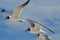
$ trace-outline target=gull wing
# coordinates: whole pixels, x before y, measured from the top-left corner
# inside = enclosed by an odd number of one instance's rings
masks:
[[[23,4],[14,10],[14,13],[11,15],[14,17],[18,17],[19,13],[21,14],[22,11],[24,7],[28,4],[30,0],[29,0]]]
[[[37,23],[38,22],[31,20],[33,19],[27,19],[27,21],[32,25],[30,26],[35,28],[33,29],[41,29],[43,27],[49,30],[50,32],[54,33],[54,31],[47,27],[41,24]]]
[[[36,22],[38,21],[34,21],[31,19],[27,19],[27,21],[31,24],[31,28],[32,26],[34,30],[35,29],[40,30],[40,29],[42,26],[41,25]]]
[[[36,23],[34,23],[35,25],[35,29],[36,29],[40,30],[42,27],[40,24]]]
[[[51,32],[54,33],[54,31],[47,27],[41,24],[40,23],[41,26],[46,28],[47,29]]]
[[[35,24],[33,24],[37,22],[35,21],[34,21],[31,19],[27,19],[27,20],[31,25],[31,27],[35,27]]]

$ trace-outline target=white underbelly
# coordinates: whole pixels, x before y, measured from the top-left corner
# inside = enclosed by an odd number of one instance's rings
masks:
[[[15,20],[16,21],[20,19],[16,18],[10,18],[10,20]]]
[[[41,32],[38,31],[30,31],[30,33],[37,34]]]

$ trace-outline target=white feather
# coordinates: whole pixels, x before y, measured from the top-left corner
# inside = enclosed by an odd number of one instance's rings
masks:
[[[40,32],[45,33],[47,33],[41,29],[40,28]]]

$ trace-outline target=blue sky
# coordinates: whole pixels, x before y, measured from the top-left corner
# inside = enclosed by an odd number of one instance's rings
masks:
[[[31,0],[29,4],[26,6],[22,12],[21,16],[20,17],[25,20],[27,18],[29,18],[37,21],[37,22],[49,27],[50,28],[52,28],[55,33],[56,34],[53,34],[50,32],[46,30],[44,31],[46,31],[48,35],[52,37],[52,40],[60,40],[59,36],[60,38],[60,30],[59,32],[60,28],[60,0],[37,0],[39,1],[35,0]],[[30,25],[27,21],[25,22],[20,23],[18,22],[6,20],[2,20],[9,14],[12,14],[14,9],[18,7],[18,6],[22,4],[26,1],[28,0],[0,0],[0,40],[36,40],[37,38],[37,36],[33,34],[27,33],[29,32],[24,32],[26,28],[27,29],[29,26],[30,28]],[[3,9],[5,9],[7,13],[6,14],[2,14],[1,11]]]

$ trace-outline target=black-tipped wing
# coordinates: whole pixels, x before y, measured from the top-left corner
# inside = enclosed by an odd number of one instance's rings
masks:
[[[14,17],[18,17],[19,13],[21,14],[22,11],[24,7],[28,4],[30,0],[29,0],[23,4],[14,10],[14,13],[11,15]]]
[[[29,3],[30,0],[28,0],[28,1],[21,5],[22,6],[24,7],[25,6]]]
[[[41,24],[40,23],[41,26],[46,28],[47,29],[51,32],[54,33],[54,31],[47,27]]]
[[[38,22],[31,19],[27,19],[27,21],[32,25],[30,26],[34,29],[36,29],[40,30],[41,27],[40,24],[36,23]]]
[[[27,19],[27,20],[31,25],[31,27],[34,27],[38,29],[41,28],[40,25],[43,27],[44,27],[50,31],[50,32],[54,33],[54,31],[47,27],[41,24],[37,23],[37,22],[30,19]]]

